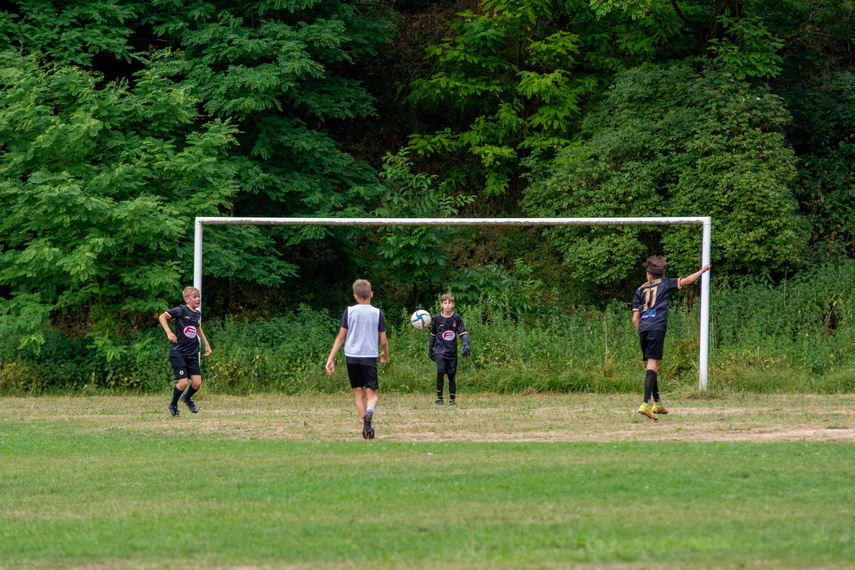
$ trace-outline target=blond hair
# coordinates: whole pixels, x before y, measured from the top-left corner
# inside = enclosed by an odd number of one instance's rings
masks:
[[[195,292],[196,293],[200,293],[199,289],[195,287],[191,286],[189,286],[184,288],[183,293],[183,298],[186,300],[190,297],[191,293]]]
[[[353,284],[353,292],[359,299],[366,300],[370,298],[372,291],[370,282],[364,279],[357,279]]]
[[[441,296],[441,297],[440,301],[443,302],[447,300],[450,300],[453,304],[455,301],[455,299],[452,293],[446,293]]]

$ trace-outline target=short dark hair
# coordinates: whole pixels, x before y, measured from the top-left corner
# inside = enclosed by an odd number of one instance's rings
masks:
[[[655,278],[660,278],[664,277],[668,264],[665,258],[657,255],[649,257],[644,264],[646,272]]]

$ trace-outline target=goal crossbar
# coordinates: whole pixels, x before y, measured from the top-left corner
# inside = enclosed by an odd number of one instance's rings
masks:
[[[702,225],[702,267],[710,263],[711,241],[711,217],[569,218],[283,218],[249,217],[196,217],[195,223],[194,266],[194,286],[202,292],[202,280],[203,225],[251,225],[328,226],[378,226],[382,227],[399,226],[618,226],[641,225]],[[703,393],[707,390],[709,339],[710,277],[708,272],[701,276],[701,294],[699,348],[699,388]]]

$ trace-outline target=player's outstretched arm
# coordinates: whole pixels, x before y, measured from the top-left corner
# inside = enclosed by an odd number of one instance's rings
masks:
[[[707,264],[698,271],[686,277],[679,279],[679,287],[684,287],[682,286],[688,285],[696,281],[701,275],[710,270],[711,265]]]

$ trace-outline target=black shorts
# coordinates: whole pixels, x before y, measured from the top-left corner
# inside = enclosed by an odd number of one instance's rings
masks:
[[[374,390],[379,390],[378,374],[378,370],[376,366],[367,365],[355,363],[347,363],[346,366],[349,379],[352,388],[366,388]]]
[[[664,330],[652,330],[640,332],[640,342],[643,358],[643,360],[662,360],[664,351],[664,344],[666,333]]]
[[[197,375],[201,376],[200,361],[198,354],[191,356],[185,356],[179,353],[170,351],[169,360],[174,372],[173,379],[175,380],[186,379],[193,375]]]
[[[451,375],[456,374],[456,371],[458,363],[458,357],[450,357],[437,355],[436,360],[437,372],[440,372]]]

